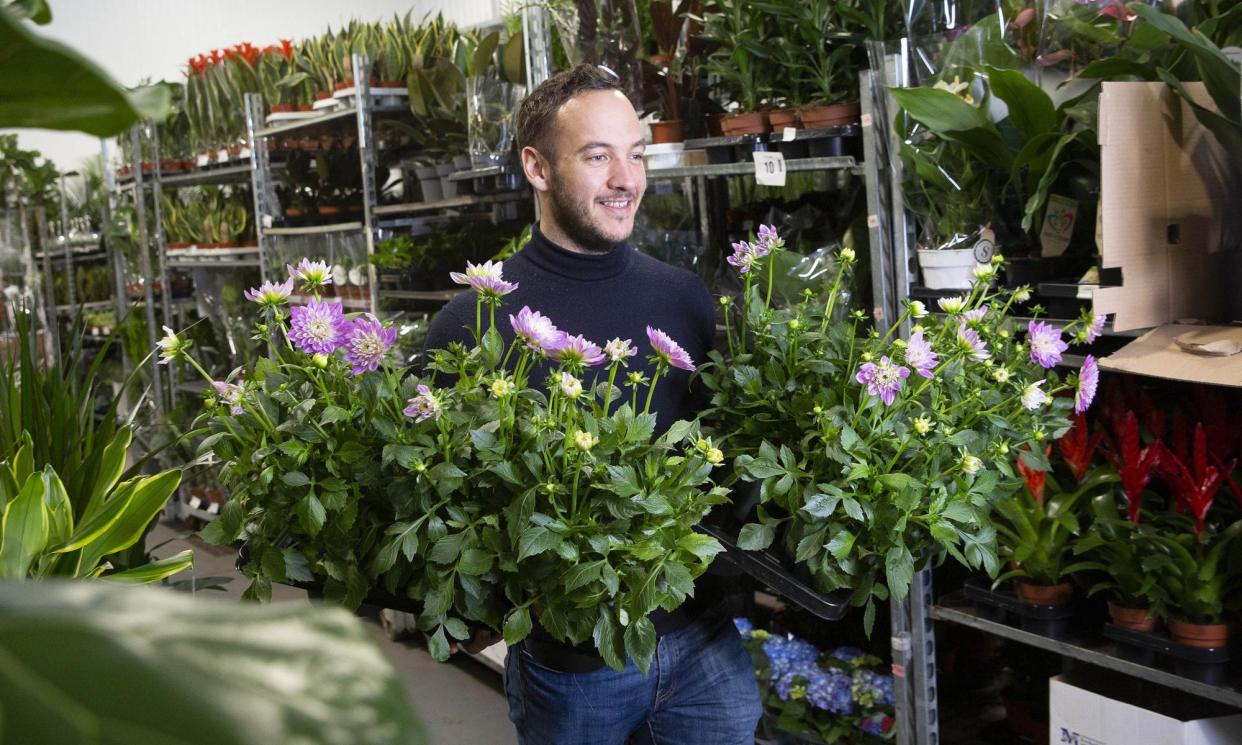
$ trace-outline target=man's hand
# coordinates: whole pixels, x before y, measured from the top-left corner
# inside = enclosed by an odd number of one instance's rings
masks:
[[[462,650],[470,654],[477,654],[488,647],[500,642],[504,637],[488,629],[476,629],[470,639],[464,642],[450,641],[450,653],[452,654]]]

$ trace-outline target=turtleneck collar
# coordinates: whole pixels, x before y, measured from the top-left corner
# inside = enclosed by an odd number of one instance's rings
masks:
[[[629,266],[634,250],[626,243],[619,244],[605,254],[587,254],[570,251],[558,245],[543,235],[537,222],[532,227],[532,239],[520,253],[543,270],[571,279],[588,281],[606,279],[619,275]]]

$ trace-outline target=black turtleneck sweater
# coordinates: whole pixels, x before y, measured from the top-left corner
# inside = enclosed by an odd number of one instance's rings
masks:
[[[624,242],[605,254],[582,254],[566,250],[547,239],[535,224],[531,241],[503,264],[503,279],[520,284],[497,311],[497,327],[508,346],[515,337],[507,318],[526,306],[549,317],[558,328],[570,334],[580,334],[601,346],[613,338],[630,339],[639,352],[630,359],[628,371],[642,370],[650,380],[655,367],[646,359],[652,352],[646,333],[648,324],[665,332],[685,349],[697,366],[705,362],[714,343],[715,321],[713,301],[703,282],[692,273],[646,256]],[[677,420],[693,418],[701,405],[691,395],[688,372],[674,368],[658,381],[651,408],[657,415],[657,431],[662,432]],[[475,320],[475,299],[473,293],[465,293],[452,299],[430,324],[425,349],[440,349],[455,341],[471,345]],[[671,614],[658,608],[649,616],[659,635],[683,626],[720,598],[717,592],[707,591],[703,577],[699,580],[695,598]],[[531,385],[542,385],[551,369],[546,363],[531,375]],[[536,624],[532,634],[546,641],[551,638]],[[578,651],[594,653],[589,641]]]
[[[520,286],[505,298],[496,315],[497,327],[508,346],[515,336],[507,318],[526,306],[550,318],[558,328],[572,335],[579,334],[601,346],[613,338],[630,339],[639,352],[629,360],[628,371],[643,371],[650,380],[655,367],[646,359],[652,352],[645,332],[648,325],[665,332],[686,350],[697,366],[703,364],[714,343],[715,321],[712,298],[701,280],[693,274],[642,254],[624,242],[605,254],[581,254],[564,249],[544,237],[536,223],[530,243],[503,264],[503,278]],[[426,341],[426,349],[440,349],[454,341],[470,344],[475,321],[475,298],[471,292],[455,297],[432,321]],[[658,431],[665,431],[675,420],[695,417],[698,408],[691,399],[688,372],[674,368],[659,380],[651,405],[658,418]],[[542,386],[552,368],[546,363],[531,374],[531,385]],[[591,382],[589,374],[583,382],[588,387]],[[624,383],[621,373],[616,384]]]

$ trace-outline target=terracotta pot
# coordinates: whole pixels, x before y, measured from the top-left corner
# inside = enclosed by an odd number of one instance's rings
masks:
[[[650,124],[653,144],[661,144],[682,142],[684,138],[682,127],[682,122],[679,120],[669,120],[665,121],[657,121]]]
[[[354,76],[349,76],[346,81],[342,86],[336,89],[340,90],[344,88],[352,88],[355,84]],[[370,88],[379,87],[379,81],[377,76],[370,76],[368,79],[368,84]]]
[[[407,87],[407,83],[403,80],[397,80],[395,81],[380,81],[376,87],[385,88],[401,88],[403,89]]]
[[[312,104],[303,103],[297,105],[297,111],[302,112],[309,112],[314,110]]]
[[[333,216],[341,214],[341,206],[320,205],[317,209],[319,215],[328,216]]]
[[[144,174],[152,173],[153,168],[153,164],[148,161],[141,161],[141,169]]]
[[[285,216],[290,217],[301,217],[305,214],[302,208],[294,207],[287,207],[284,211]]]
[[[342,82],[338,82],[333,85],[333,92],[340,91],[352,86],[352,82],[347,83],[343,81]]]
[[[763,134],[770,131],[766,115],[760,111],[751,113],[729,116],[725,117],[722,121],[722,129],[725,136],[734,136],[746,134]]]
[[[167,244],[167,249],[172,250],[185,249],[192,245],[188,242],[173,242]]]
[[[315,96],[316,100],[325,100],[332,97],[332,91],[327,91],[321,90],[315,92]]]
[[[197,169],[197,162],[194,160],[183,160],[182,162],[183,170],[189,171]]]
[[[237,158],[240,154],[242,147],[240,144],[234,144],[227,147],[227,152],[230,158]]]
[[[271,113],[287,113],[293,111],[293,104],[273,104],[271,107]]]
[[[244,248],[249,248],[258,247],[258,241],[252,238],[245,241],[239,245]]]
[[[203,486],[194,485],[189,487],[189,493],[191,497],[195,497],[204,498],[206,495],[206,490]]]
[[[708,137],[718,137],[723,135],[722,123],[724,116],[723,114],[707,114],[704,118],[704,126]]]
[[[1042,585],[1018,581],[1015,586],[1015,592],[1018,598],[1028,603],[1058,606],[1068,604],[1073,595],[1073,589],[1071,583],[1065,582],[1054,585]]]
[[[1147,633],[1155,631],[1160,626],[1160,619],[1151,613],[1149,608],[1136,608],[1119,605],[1110,600],[1107,604],[1110,616],[1115,624],[1124,628],[1135,631]]]
[[[1208,649],[1225,647],[1228,643],[1230,634],[1229,624],[1200,624],[1178,619],[1168,619],[1169,632],[1175,642],[1188,646]]]
[[[860,117],[860,104],[855,101],[822,106],[805,107],[799,110],[799,115],[804,127],[809,128],[821,128],[846,125],[858,121]]]
[[[797,111],[789,109],[782,109],[780,110],[767,112],[768,122],[773,131],[780,131],[787,127],[797,127],[798,115]]]
[[[209,488],[206,495],[209,502],[218,503],[216,504],[223,503],[224,499],[223,493],[218,488]]]

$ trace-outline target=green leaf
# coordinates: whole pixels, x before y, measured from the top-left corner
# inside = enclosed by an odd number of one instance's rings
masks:
[[[677,444],[683,441],[694,432],[697,432],[698,426],[697,421],[692,421],[680,420],[673,423],[667,431],[662,437],[661,440],[669,444]]]
[[[1057,117],[1055,107],[1049,95],[1036,85],[1027,79],[1023,73],[1017,70],[986,67],[990,88],[993,94],[1006,103],[1009,110],[1009,120],[1026,140],[1057,129]]]
[[[58,475],[51,465],[46,465],[41,475],[44,493],[43,499],[47,510],[49,528],[48,545],[55,546],[63,543],[69,539],[73,530],[73,508],[66,490]]]
[[[606,562],[601,560],[571,566],[563,575],[564,591],[569,593],[600,578],[602,567]]]
[[[314,578],[310,571],[306,556],[299,550],[291,548],[287,548],[282,551],[285,564],[285,576],[290,580],[301,582],[312,582]]]
[[[44,502],[44,483],[40,474],[32,473],[25,481],[17,498],[9,504],[0,523],[0,578],[26,579],[34,560],[46,549],[49,532],[48,514]]]
[[[428,555],[428,560],[434,563],[447,565],[456,562],[463,542],[466,536],[464,533],[453,533],[445,536],[435,541]]]
[[[206,602],[181,592],[99,583],[0,583],[0,614],[6,621],[0,635],[0,655],[18,674],[0,672],[0,706],[4,707],[4,742],[41,744],[90,742],[159,745],[264,745],[274,743],[377,745],[419,745],[427,741],[413,714],[404,687],[367,628],[344,610],[297,604],[262,605]],[[284,685],[271,685],[274,672],[278,670]]]
[[[967,103],[958,96],[946,90],[922,87],[890,89],[895,100],[913,119],[924,125],[943,138],[965,146],[979,159],[1007,170],[1011,154],[996,128],[988,118],[986,110]]]
[[[914,567],[913,559],[908,549],[904,546],[892,546],[885,555],[887,582],[891,590],[893,598],[899,601],[905,598],[913,577]]]
[[[532,621],[530,616],[529,607],[521,606],[512,610],[505,618],[503,626],[503,636],[506,644],[512,646],[523,640],[530,632],[532,628]]]
[[[471,635],[470,630],[464,622],[457,618],[447,618],[444,623],[444,627],[449,636],[457,640],[462,641],[468,640]]]
[[[193,550],[186,549],[170,557],[158,560],[130,569],[112,574],[104,575],[103,580],[122,583],[141,584],[147,584],[161,581],[193,566]]]
[[[99,470],[82,514],[83,518],[94,514],[100,507],[106,495],[112,491],[124,472],[127,452],[132,439],[132,430],[127,426],[118,430],[105,448],[100,461]]]
[[[442,662],[448,660],[450,653],[450,649],[443,625],[441,625],[436,630],[428,639],[428,651],[431,657],[436,660]]]
[[[843,561],[851,552],[856,539],[855,535],[850,532],[845,530],[841,530],[834,534],[832,538],[826,546],[826,549],[839,561]]]
[[[95,567],[102,558],[132,547],[145,533],[147,528],[163,508],[180,483],[182,471],[173,469],[137,481],[122,513],[96,538],[82,547],[79,572],[88,572]]]
[[[625,652],[620,628],[614,619],[613,609],[606,605],[600,606],[598,619],[593,631],[593,640],[597,649],[605,661],[613,670],[622,671],[626,665],[624,656]]]
[[[766,479],[786,475],[786,470],[772,460],[764,458],[755,458],[745,465],[745,469],[748,475],[755,479]]]
[[[655,652],[657,637],[655,629],[648,617],[642,616],[631,620],[624,634],[624,645],[627,654],[642,673],[646,675]]]
[[[737,546],[744,550],[763,550],[770,546],[775,536],[775,529],[773,525],[757,523],[751,523],[743,526],[738,537]]]
[[[37,35],[6,11],[0,10],[0,48],[5,51],[0,57],[0,128],[19,127],[77,131],[100,137],[116,136],[141,120],[163,120],[169,111],[171,99],[171,86],[163,84],[126,91],[100,68],[64,44]]]
[[[342,421],[348,421],[351,417],[350,413],[345,409],[334,405],[330,405],[325,408],[320,417],[319,422],[320,426],[325,426]]]
[[[474,576],[479,576],[491,569],[493,562],[493,555],[486,551],[472,548],[464,551],[458,563],[458,567],[459,571],[467,575]]]
[[[801,508],[804,512],[813,517],[820,518],[829,518],[834,512],[841,500],[840,496],[825,494],[815,494],[807,500],[806,504]]]
[[[302,527],[309,535],[313,537],[318,535],[326,520],[326,512],[322,504],[314,494],[309,494],[297,503],[295,508]]]
[[[204,541],[212,545],[229,545],[238,539],[242,530],[244,521],[244,515],[239,501],[231,498],[222,508],[219,515],[198,534]]]
[[[541,526],[532,526],[522,531],[519,540],[519,546],[518,561],[540,554],[559,545],[563,540],[561,536]]]
[[[304,473],[300,471],[294,471],[283,474],[281,478],[282,482],[291,487],[308,486],[311,482],[308,476]]]
[[[677,540],[678,547],[705,561],[710,561],[718,554],[724,551],[723,546],[713,537],[699,533],[688,533]]]
[[[864,510],[858,500],[851,498],[844,498],[843,505],[845,511],[849,517],[856,521],[862,522],[865,518]]]
[[[908,489],[919,489],[921,486],[921,482],[908,474],[902,473],[890,473],[878,476],[877,479],[883,486],[892,491],[898,492]]]

